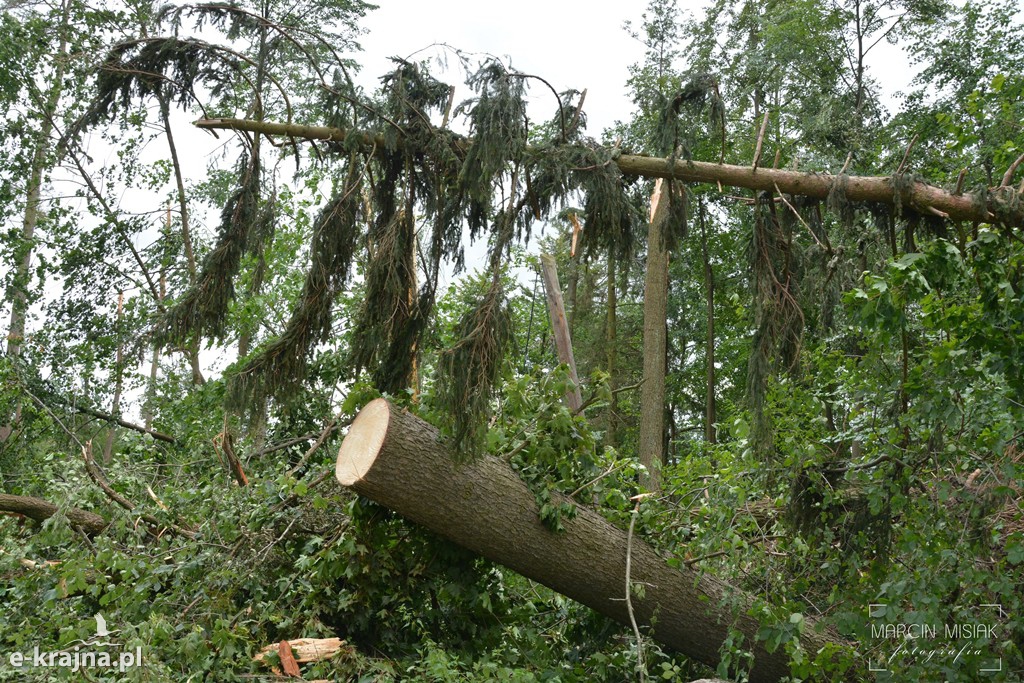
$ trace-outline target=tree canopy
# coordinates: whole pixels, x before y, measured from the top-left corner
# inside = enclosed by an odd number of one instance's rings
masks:
[[[50,668],[14,665],[9,653],[76,651],[96,643],[98,616],[106,617],[117,652],[142,648],[142,666],[88,669],[91,680],[247,680],[276,668],[312,680],[679,680],[760,677],[754,654],[780,656],[794,680],[871,680],[882,669],[894,680],[1015,680],[1024,674],[1024,497],[1024,129],[1024,18],[1013,0],[712,1],[698,16],[684,16],[673,0],[654,0],[627,27],[646,49],[627,82],[598,84],[630,93],[634,114],[606,131],[588,130],[587,90],[560,91],[505,59],[472,56],[445,45],[397,59],[372,93],[358,86],[360,24],[374,8],[363,1],[91,5],[68,0],[13,5],[2,11],[0,165],[0,259],[6,339],[0,374],[0,680],[50,680]],[[334,455],[359,409],[381,396],[434,427],[459,469],[490,455],[508,464],[533,496],[544,533],[556,538],[577,515],[614,524],[673,568],[724,587],[714,613],[733,617],[718,648],[694,659],[659,643],[658,615],[631,629],[424,529],[334,481]],[[884,43],[898,45],[917,73],[900,100],[882,96],[875,56]],[[334,638],[331,658],[308,660],[299,639]],[[629,572],[619,601],[644,598]],[[195,139],[215,135],[216,151],[201,159]],[[901,636],[910,629],[927,646],[908,653]],[[571,344],[574,368],[556,351],[555,336]]]

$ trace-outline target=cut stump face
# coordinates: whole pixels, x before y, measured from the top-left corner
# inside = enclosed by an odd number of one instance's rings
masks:
[[[336,464],[336,476],[339,482],[346,487],[351,486],[362,479],[372,467],[380,451],[389,426],[390,412],[386,399],[375,399],[358,413],[340,447]]]

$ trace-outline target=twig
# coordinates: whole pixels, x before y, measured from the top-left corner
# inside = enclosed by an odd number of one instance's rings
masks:
[[[810,227],[791,203],[784,197],[776,182],[775,187],[776,191],[782,201],[792,212],[803,226],[805,227],[819,247],[831,253],[831,250],[826,248],[818,238]]]
[[[953,194],[957,196],[961,195],[965,178],[967,173],[967,168],[965,167],[959,172]]]
[[[723,550],[717,551],[695,558],[684,560],[684,565],[691,568],[693,565],[708,559],[722,556],[731,553],[733,549],[727,549]],[[762,542],[781,539],[785,535],[779,534],[763,536],[758,539],[752,539],[752,542]]]
[[[910,154],[919,137],[916,132],[907,147],[903,158],[896,171],[894,175],[899,175],[902,173],[907,162]]]
[[[763,143],[769,121],[769,113],[765,112],[756,143],[755,151],[752,166],[752,170],[756,170],[761,159]]]
[[[639,680],[643,683],[646,679],[646,669],[644,664],[643,647],[642,637],[635,618],[631,596],[631,553],[635,524],[639,512],[640,500],[637,500],[633,509],[627,537],[625,575],[625,601],[630,622],[636,639],[637,661],[637,671]]]
[[[157,440],[172,444],[176,444],[176,438],[172,436],[124,420],[108,413],[84,406],[74,405],[71,407],[77,412],[97,418],[140,433],[148,435]]]
[[[559,116],[561,132],[561,138],[564,143],[568,141],[565,116],[563,105],[560,97],[556,89],[545,79],[536,75],[519,72],[510,72],[506,71],[507,76],[529,79],[535,79],[540,81],[549,88],[555,97],[559,108]]]
[[[335,473],[335,468],[332,466],[325,470],[308,484],[307,488],[307,492],[312,490]],[[287,507],[292,507],[299,498],[298,494],[293,493],[274,506],[273,511],[277,512],[282,510]]]
[[[110,499],[128,511],[135,511],[136,505],[113,489],[102,470],[95,461],[92,454],[92,443],[90,439],[82,447],[82,455],[85,462],[85,468],[90,477]],[[195,531],[170,523],[160,521],[152,515],[145,513],[138,517],[152,527],[159,529],[165,529],[181,536],[195,538]]]
[[[684,561],[685,566],[690,567],[702,561],[725,555],[731,552],[731,548],[730,550],[723,550],[714,552],[695,558],[689,559]]]
[[[287,473],[288,476],[292,476],[307,463],[310,458],[324,442],[330,434],[340,426],[335,418],[329,422],[314,443],[291,469]],[[347,425],[351,420],[346,420]]]
[[[842,175],[845,174],[852,160],[852,152],[848,152],[845,162],[838,175]],[[795,165],[794,168],[795,171]]]
[[[584,484],[568,495],[571,498],[575,498],[576,495],[588,488],[602,479],[612,474],[623,467],[626,463],[625,462],[614,465],[604,472],[588,482]]]
[[[832,474],[844,473],[845,472],[871,468],[888,461],[892,459],[889,454],[884,454],[870,461],[856,465],[847,465],[842,467],[825,469],[825,472]]]
[[[1000,187],[1009,186],[1017,169],[1024,160],[1024,153],[1022,153],[1009,167],[1003,177]]]
[[[594,393],[572,414],[575,416],[580,414],[585,410],[590,407],[599,400],[598,394]],[[610,392],[613,397],[621,393],[640,388],[647,378],[645,378],[634,384],[618,388]]]

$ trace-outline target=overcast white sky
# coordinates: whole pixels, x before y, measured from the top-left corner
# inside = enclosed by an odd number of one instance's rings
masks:
[[[545,78],[559,91],[588,89],[585,107],[589,117],[588,133],[595,138],[617,119],[628,119],[631,108],[625,85],[630,65],[642,59],[644,48],[622,28],[627,19],[639,24],[648,0],[621,0],[617,2],[578,0],[520,0],[498,3],[475,0],[375,0],[380,5],[362,23],[370,32],[361,39],[365,53],[356,58],[364,65],[361,80],[365,87],[374,87],[379,76],[391,70],[389,56],[405,57],[434,43],[446,43],[465,52],[489,53],[509,61],[515,69]],[[557,105],[543,84],[531,84],[531,95],[544,107],[537,116],[550,117]],[[443,56],[443,51],[435,47],[416,56],[426,58]],[[456,102],[472,96],[464,88],[456,92]],[[452,75],[445,80],[461,85],[462,78]],[[683,0],[680,7],[704,4]],[[450,58],[448,66],[455,67],[458,61]]]
[[[626,90],[629,66],[642,60],[645,47],[622,28],[627,19],[638,27],[649,0],[621,0],[614,2],[595,0],[516,0],[507,4],[474,0],[375,0],[380,8],[369,13],[362,24],[369,32],[360,39],[364,52],[355,58],[364,66],[359,81],[370,90],[376,87],[378,78],[392,69],[389,56],[406,57],[434,43],[446,43],[465,52],[489,53],[504,59],[518,70],[544,77],[560,92],[570,88],[588,91],[584,108],[588,115],[588,135],[600,139],[602,131],[618,120],[628,120],[633,109]],[[890,97],[904,88],[912,74],[903,51],[882,41],[869,56],[869,72],[881,81],[885,92]],[[556,106],[548,90],[539,84],[531,84],[531,94],[541,107],[534,117],[550,118]],[[683,16],[699,16],[707,0],[677,0]],[[445,55],[439,47],[418,53],[416,59],[427,59]],[[455,93],[457,102],[472,96],[464,87]],[[443,80],[460,85],[464,78],[452,74]],[[890,109],[894,111],[899,103],[890,100]],[[456,67],[458,60],[448,59],[449,66]]]

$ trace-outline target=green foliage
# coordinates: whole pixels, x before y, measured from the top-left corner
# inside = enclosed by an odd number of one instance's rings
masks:
[[[242,259],[248,248],[250,234],[266,223],[259,211],[260,160],[243,156],[238,163],[240,179],[238,187],[229,197],[222,211],[217,246],[207,254],[196,282],[157,322],[155,340],[157,344],[181,343],[193,334],[216,336],[223,336],[225,317],[230,303],[235,297],[234,281],[241,267]]]
[[[514,340],[512,325],[500,280],[496,278],[486,290],[475,307],[465,313],[457,323],[455,344],[442,352],[439,362],[439,377],[435,395],[437,403],[445,413],[449,422],[454,448],[461,458],[469,459],[479,454],[483,441],[487,422],[492,412],[492,403],[505,359]]]
[[[623,177],[614,161],[623,151],[750,164],[765,112],[769,113],[760,162],[839,173],[827,203],[765,192],[744,198],[712,185],[693,184],[672,208],[698,230],[673,235],[667,322],[666,457],[661,495],[640,502],[634,532],[675,567],[707,571],[754,596],[755,638],[733,631],[718,649],[718,674],[743,678],[756,644],[788,656],[793,680],[865,679],[867,659],[894,644],[876,633],[881,625],[984,623],[995,630],[956,639],[1007,664],[992,680],[1016,680],[1022,649],[1024,349],[1024,255],[1017,227],[944,221],[903,197],[914,179],[970,190],[1008,209],[1019,206],[1019,174],[1005,173],[1023,151],[1020,12],[1011,2],[717,2],[690,22],[673,2],[651,2],[635,32],[647,51],[626,84],[639,111],[603,145],[587,136],[580,92],[555,93],[550,120],[531,125],[526,102],[546,85],[494,59],[467,69],[473,98],[449,112],[451,89],[424,65],[399,60],[371,98],[354,87],[346,54],[367,6],[360,2],[278,3],[259,4],[45,8],[23,3],[1,13],[0,102],[10,111],[0,132],[0,269],[6,301],[29,312],[28,334],[0,359],[0,479],[4,492],[44,498],[62,510],[44,523],[0,515],[0,680],[27,680],[6,664],[10,652],[68,648],[95,635],[94,614],[104,614],[118,647],[143,647],[145,667],[124,674],[89,672],[94,680],[246,680],[268,673],[251,659],[263,646],[298,637],[340,637],[346,645],[333,660],[303,665],[304,678],[367,681],[620,681],[634,676],[641,646],[651,678],[688,681],[714,672],[657,646],[657,622],[638,646],[628,630],[334,485],[330,472],[345,425],[366,402],[382,395],[442,428],[462,459],[487,454],[507,461],[535,495],[538,519],[555,535],[586,505],[625,530],[632,518],[642,469],[634,456],[642,375],[643,230],[651,184]],[[180,163],[150,153],[173,125],[172,104],[194,117],[233,113],[346,128],[346,138],[310,146],[241,133],[199,178],[179,177]],[[564,405],[571,374],[555,358],[543,294],[528,271],[537,265],[527,243],[545,220],[544,248],[559,264],[585,403],[576,414]],[[898,39],[921,66],[914,91],[890,120],[868,59],[879,43]],[[974,680],[976,658],[935,657],[895,661],[890,680]],[[891,176],[897,206],[851,204],[845,190],[861,172]],[[799,640],[817,619],[855,644],[805,652]],[[83,450],[105,453],[105,477],[131,510],[113,504],[82,466]],[[110,527],[91,538],[68,526],[70,506],[101,514]],[[439,288],[468,265],[463,231],[489,249],[487,267]],[[49,180],[70,174],[82,190],[69,199]],[[80,149],[116,149],[100,169]],[[25,229],[30,206],[42,207],[33,231]],[[110,189],[145,205],[135,214]],[[465,119],[467,137],[440,123]],[[238,434],[238,413],[250,413],[250,429]]]
[[[318,343],[325,341],[331,330],[332,312],[335,300],[346,284],[358,244],[359,195],[361,181],[353,155],[346,179],[321,211],[313,226],[313,241],[309,265],[297,305],[280,336],[237,371],[231,380],[231,405],[238,407],[260,402],[269,394],[285,398],[295,393],[306,374],[306,360]]]

